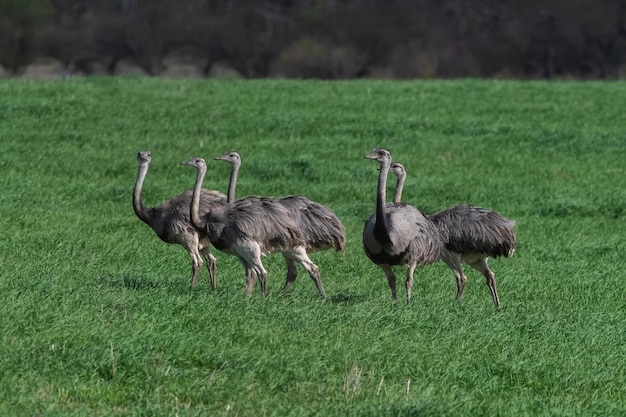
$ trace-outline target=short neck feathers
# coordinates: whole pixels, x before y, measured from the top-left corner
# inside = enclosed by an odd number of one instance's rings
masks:
[[[148,224],[150,220],[150,210],[145,207],[142,203],[141,198],[143,183],[145,179],[148,169],[149,164],[145,162],[139,165],[137,178],[133,193],[133,207],[136,214],[139,219]]]

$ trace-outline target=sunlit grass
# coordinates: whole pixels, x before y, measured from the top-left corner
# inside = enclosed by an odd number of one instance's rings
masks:
[[[142,78],[95,78],[44,82],[16,80],[0,82],[0,260],[0,368],[0,411],[7,415],[319,415],[333,416],[488,415],[619,415],[625,413],[626,347],[624,286],[625,246],[626,83],[474,81],[355,82],[162,80]],[[269,296],[243,296],[244,274],[238,260],[218,252],[218,290],[212,293],[205,269],[195,290],[188,290],[191,264],[182,247],[164,245],[132,212],[131,199],[138,150],[151,150],[153,159],[143,191],[148,207],[193,186],[195,172],[179,163],[197,154],[210,162],[205,186],[226,191],[228,165],[211,159],[229,149],[243,155],[238,194],[274,195],[303,194],[332,208],[346,226],[348,241],[344,254],[323,252],[310,256],[319,266],[328,298],[321,300],[310,278],[302,270],[291,294],[281,294],[286,269],[280,255],[263,259],[269,274]],[[412,302],[407,306],[401,284],[398,304],[393,306],[384,275],[363,254],[360,241],[364,221],[374,210],[377,165],[363,158],[375,145],[387,148],[410,172],[403,198],[427,213],[464,202],[492,208],[517,221],[518,247],[514,258],[492,260],[503,309],[495,311],[483,278],[471,269],[463,302],[456,303],[453,273],[440,264],[417,270]]]

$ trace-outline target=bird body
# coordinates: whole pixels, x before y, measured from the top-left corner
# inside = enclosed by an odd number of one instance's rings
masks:
[[[458,205],[426,216],[437,228],[442,243],[441,250],[441,259],[453,270],[457,283],[457,300],[461,299],[467,279],[463,271],[462,262],[466,263],[485,276],[494,304],[499,309],[500,303],[497,291],[494,273],[489,268],[487,262],[489,257],[495,258],[512,256],[515,250],[516,238],[514,231],[515,222],[504,217],[492,210],[472,205]],[[407,172],[402,164],[394,163],[392,169],[398,180],[394,200],[400,201],[403,187]]]
[[[136,212],[139,218],[151,227],[162,241],[169,244],[176,243],[180,244],[184,238],[182,237],[187,233],[197,233],[190,223],[190,215],[187,207],[191,204],[192,190],[188,190],[170,199],[165,201],[154,207],[145,209],[141,215]],[[207,205],[216,203],[225,204],[225,200],[224,196],[215,191],[203,189],[201,196],[201,212],[207,211]],[[206,236],[201,236],[200,240],[208,243]]]
[[[133,208],[138,218],[151,227],[161,240],[170,244],[181,244],[188,252],[192,260],[192,270],[191,287],[195,286],[203,263],[202,256],[206,260],[213,290],[215,288],[215,257],[209,252],[210,242],[207,236],[199,233],[192,225],[190,219],[189,207],[192,199],[192,190],[186,191],[151,208],[144,207],[141,197],[144,182],[151,159],[151,154],[147,151],[139,151],[138,156],[138,174],[133,193]],[[204,213],[213,205],[226,203],[226,196],[216,191],[201,189],[201,202],[199,210]]]
[[[201,215],[199,211],[200,192],[206,171],[206,162],[201,158],[195,157],[183,164],[196,167],[197,173],[190,210],[191,220],[194,227],[207,234],[212,244],[221,251],[234,255],[241,261],[246,272],[246,293],[251,294],[255,277],[259,280],[262,292],[267,294],[266,279],[267,274],[260,256],[279,251],[294,261],[302,263],[304,267],[310,269],[309,263],[315,265],[308,259],[300,231],[286,208],[275,199],[252,196],[239,199],[221,206],[214,206],[206,213]]]
[[[292,195],[278,199],[278,202],[284,205],[294,217],[295,216],[305,242],[307,252],[314,252],[333,248],[337,251],[344,251],[346,241],[344,226],[335,214],[329,209],[323,205],[300,195]]]
[[[502,256],[507,257],[512,256],[515,250],[515,237],[513,230],[515,222],[505,218],[494,211],[481,207],[470,205],[459,205],[429,215],[428,218],[437,226],[442,241],[446,250],[453,252],[461,253],[463,258],[470,260],[476,256],[484,255],[495,258]]]
[[[385,149],[375,149],[367,158],[376,160],[380,163],[377,193],[376,211],[366,222],[363,232],[363,249],[370,260],[384,271],[391,289],[393,300],[396,300],[396,277],[391,267],[398,265],[406,266],[406,278],[405,285],[407,293],[407,301],[410,301],[413,282],[413,274],[416,266],[431,264],[439,260],[441,244],[436,227],[421,212],[411,205],[403,203],[386,203],[386,182],[391,163],[391,155]]]
[[[237,253],[235,248],[250,240],[258,242],[260,251],[263,256],[273,252],[289,249],[300,244],[300,236],[295,226],[286,215],[286,211],[272,199],[251,196],[236,201],[223,207],[216,207],[205,213],[201,223],[195,225],[208,236],[212,244],[219,250],[232,254]]]
[[[438,261],[438,247],[432,240],[433,229],[423,214],[411,205],[402,203],[386,203],[385,208],[385,228],[376,226],[382,224],[376,220],[376,214],[372,215],[366,223],[363,234],[364,249],[369,259],[376,264],[405,265],[414,262],[420,265],[425,265]]]
[[[306,254],[309,253],[333,248],[337,251],[344,251],[346,239],[344,227],[336,215],[328,208],[301,195],[293,195],[276,199],[276,202],[280,204],[288,211],[288,215],[297,226],[303,242],[304,254],[300,248],[295,254],[292,250],[283,252],[287,268],[286,281],[282,291],[288,291],[296,280],[298,272],[296,263],[300,263],[308,272],[321,295],[325,297],[325,293],[317,265],[314,264]],[[214,159],[226,161],[231,164],[231,171],[228,189],[228,202],[235,202],[236,186],[239,169],[241,165],[241,156],[236,152],[226,152]]]
[[[495,280],[495,275],[488,266],[488,257],[511,257],[515,250],[516,237],[513,229],[515,222],[505,218],[496,212],[485,208],[469,205],[461,205],[452,207],[428,216],[438,229],[443,243],[441,258],[454,272],[457,283],[457,300],[461,299],[467,279],[463,271],[462,262],[466,263],[481,273],[486,278],[486,282],[491,294],[493,302],[496,308],[500,308],[500,303]]]

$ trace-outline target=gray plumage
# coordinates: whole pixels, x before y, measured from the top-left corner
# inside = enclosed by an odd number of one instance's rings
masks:
[[[196,168],[197,174],[190,210],[192,225],[206,234],[217,249],[235,256],[242,262],[246,272],[246,293],[250,294],[254,285],[254,278],[258,278],[263,294],[267,293],[267,273],[261,261],[261,256],[275,252],[279,252],[299,263],[309,262],[300,231],[286,208],[275,199],[251,196],[237,200],[222,206],[215,206],[202,216],[199,211],[200,192],[206,171],[206,162],[201,158],[195,157],[184,163]]]
[[[307,252],[314,252],[333,248],[337,251],[344,251],[346,240],[344,227],[336,215],[329,209],[321,204],[300,195],[292,195],[277,200],[282,204],[291,212],[299,226],[305,242]]]
[[[174,243],[182,245],[188,252],[192,260],[192,268],[191,287],[195,286],[203,264],[202,256],[206,260],[211,282],[212,289],[216,288],[215,258],[210,252],[210,243],[207,236],[199,233],[192,225],[190,219],[189,207],[192,199],[192,190],[188,190],[152,208],[147,208],[143,205],[141,197],[143,185],[151,160],[151,155],[149,151],[140,151],[137,156],[138,162],[138,174],[133,194],[133,208],[138,218],[150,226],[161,240],[167,243]],[[226,204],[226,196],[216,191],[201,189],[201,202],[199,209],[201,213],[206,213],[212,205]]]
[[[458,205],[427,216],[437,228],[443,244],[441,258],[454,272],[457,283],[457,300],[461,299],[467,279],[463,271],[462,262],[466,263],[484,275],[495,306],[499,307],[500,303],[497,291],[494,273],[489,269],[487,262],[489,257],[511,257],[515,250],[516,237],[513,230],[515,222],[504,217],[494,211],[484,208],[471,205]],[[401,199],[402,189],[407,172],[401,164],[395,163],[395,168],[391,170],[398,178],[396,193],[396,198]]]
[[[303,240],[306,253],[334,248],[338,252],[344,250],[346,240],[344,227],[341,222],[331,210],[321,204],[299,195],[295,195],[277,199],[277,202],[284,206],[289,212],[292,219],[297,226]],[[296,279],[298,273],[296,263],[301,263],[313,280],[320,294],[325,297],[325,293],[319,272],[319,268],[308,258],[303,258],[300,253],[300,260],[294,258],[291,252],[283,253],[287,268],[287,274],[283,291],[289,291]],[[236,152],[227,152],[215,158],[231,163],[231,171],[228,189],[228,202],[235,201],[235,194],[238,172],[241,165],[241,156]]]
[[[346,239],[344,226],[335,214],[323,205],[302,196],[288,196],[278,200],[288,211],[297,225],[304,242],[305,253],[309,253],[333,248],[337,251],[344,251]],[[298,273],[295,260],[285,255],[287,270],[286,280],[282,291],[289,291],[296,279]],[[317,265],[310,261],[309,266],[303,265],[313,280],[320,294],[325,298],[325,293]]]
[[[402,265],[406,267],[406,278],[405,285],[407,293],[407,301],[410,301],[413,282],[413,274],[416,266],[431,264],[439,260],[441,244],[437,230],[431,221],[426,218],[421,212],[411,205],[403,203],[386,203],[386,184],[391,162],[391,155],[385,149],[374,149],[366,158],[377,160],[380,164],[377,193],[376,211],[365,224],[363,235],[363,244],[364,250],[369,259],[383,270],[388,280],[393,300],[396,300],[396,277],[391,266]]]

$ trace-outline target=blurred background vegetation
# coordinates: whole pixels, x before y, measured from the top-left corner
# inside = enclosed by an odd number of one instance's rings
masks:
[[[622,78],[626,73],[626,0],[219,0],[0,0],[0,76],[28,76],[36,65],[49,65],[54,76],[135,73],[152,75],[215,76],[225,73],[246,78],[278,77],[299,78],[344,79],[360,77],[405,79],[466,77],[612,79]]]

